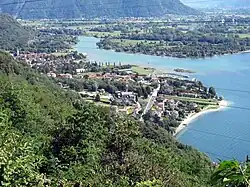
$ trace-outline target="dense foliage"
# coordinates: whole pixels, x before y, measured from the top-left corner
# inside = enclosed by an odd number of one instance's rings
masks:
[[[2,14],[0,14],[0,43],[1,49],[9,50],[10,49],[15,49],[27,45],[28,40],[31,33],[29,33],[28,29],[25,28],[20,25],[15,19],[8,15]]]
[[[1,0],[2,4],[8,3],[2,6],[2,11],[14,15],[16,15],[21,18],[30,19],[60,18],[68,19],[71,18],[80,18],[82,17],[87,18],[106,17],[143,17],[158,16],[162,16],[166,14],[179,14],[183,15],[188,14],[197,14],[197,11],[183,4],[182,4],[180,0],[142,0],[138,1],[124,0],[116,0],[111,2],[107,0],[87,0],[83,1],[67,0],[50,0],[40,1],[35,3],[29,2],[25,3],[10,3],[16,1],[12,0]]]
[[[240,38],[235,32],[239,33],[240,31],[235,30],[234,32],[228,31],[229,29],[223,25],[217,24],[216,26],[212,27],[208,25],[200,28],[194,31],[190,30],[185,31],[181,29],[171,28],[163,28],[159,27],[148,29],[146,28],[133,31],[134,30],[127,30],[119,36],[110,36],[103,39],[97,44],[99,48],[106,49],[114,49],[118,52],[140,53],[152,55],[167,56],[178,57],[182,58],[189,57],[204,57],[218,55],[230,54],[245,51],[250,49],[250,38]],[[246,30],[240,30],[243,32],[249,32]]]
[[[78,40],[76,36],[69,35],[63,34],[65,33],[59,34],[55,34],[46,32],[37,32],[37,33],[34,40],[30,42],[29,46],[23,48],[23,51],[35,52],[40,53],[48,53],[63,52],[67,52],[73,47],[71,46],[76,44]]]
[[[1,186],[59,186],[70,186],[80,184],[84,186],[169,186],[188,186],[209,186],[209,179],[213,168],[207,157],[190,147],[177,142],[167,131],[156,125],[141,123],[132,118],[118,115],[108,108],[87,104],[80,100],[74,92],[68,92],[60,89],[49,79],[31,70],[20,63],[15,62],[11,57],[4,53],[0,53],[0,85],[1,89],[0,96],[0,143],[1,147],[0,154],[0,180]]]
[[[13,18],[11,16],[0,13],[0,49],[13,52],[17,52],[17,48],[20,52],[24,51],[27,52],[50,53],[64,51],[62,52],[67,52],[73,45],[77,43],[77,39],[76,35],[82,34],[80,32],[74,31],[70,29],[64,29],[60,32],[55,29],[46,29],[36,30],[30,27],[25,27],[23,26]]]
[[[232,161],[224,161],[219,164],[218,168],[217,168],[212,176],[212,180],[211,181],[215,184],[219,184],[226,187],[228,186],[237,187],[249,187],[250,185],[250,173],[249,160],[243,163],[239,163],[239,162],[235,160],[230,160]]]

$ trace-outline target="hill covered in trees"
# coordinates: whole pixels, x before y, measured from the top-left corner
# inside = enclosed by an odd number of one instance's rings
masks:
[[[12,17],[8,15],[4,14],[0,14],[0,43],[1,49],[7,49],[5,50],[15,49],[27,45],[28,40],[31,33],[19,23]]]
[[[158,16],[162,16],[166,14],[179,14],[183,15],[190,14],[197,14],[198,12],[191,8],[181,3],[180,0],[140,0],[136,1],[126,0],[117,0],[113,1],[105,0],[86,0],[82,1],[76,0],[47,0],[35,2],[25,2],[25,0],[20,1],[20,3],[14,3],[17,1],[11,0],[2,0],[1,11],[14,15],[19,18],[30,19],[57,18],[69,19],[70,18],[78,18],[82,17],[87,18],[94,18],[98,17],[105,18],[130,17],[143,17]]]
[[[161,127],[149,123],[145,124],[127,116],[122,116],[107,108],[86,103],[73,92],[61,89],[54,84],[54,80],[39,74],[21,63],[14,60],[8,54],[0,52],[0,142],[1,146],[0,153],[1,166],[0,175],[0,183],[4,186],[71,186],[79,183],[83,186],[122,186],[152,186],[191,187],[210,186],[209,181],[213,168],[210,161],[206,156],[190,147],[178,142]]]
[[[53,30],[34,29],[29,26],[23,26],[15,19],[11,16],[6,14],[0,14],[0,49],[2,50],[9,51],[13,53],[19,48],[20,53],[25,52],[23,51],[30,52],[40,52],[52,53],[57,51],[59,52],[68,51],[71,47],[77,43],[77,36],[81,34],[81,32],[75,32],[70,29],[63,29],[58,32],[53,32]]]

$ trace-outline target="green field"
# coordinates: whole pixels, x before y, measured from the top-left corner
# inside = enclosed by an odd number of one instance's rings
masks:
[[[219,105],[207,105],[209,106],[205,107],[205,110],[214,109],[218,109],[219,107]]]
[[[71,53],[67,52],[69,53],[65,52],[54,52],[56,53],[52,53],[52,55],[57,56],[65,56]]]
[[[246,34],[238,34],[240,38],[250,38],[250,33]]]
[[[160,42],[158,41],[142,40],[137,40],[121,39],[112,39],[112,42],[118,43],[122,43],[122,45],[127,46],[131,45],[135,45],[142,42],[142,43],[150,45],[157,44]]]
[[[97,102],[92,99],[88,98],[84,98],[84,100],[85,102],[94,103],[94,104],[106,107],[110,107],[110,104],[108,104],[104,101],[102,101],[102,98],[100,102]]]
[[[108,98],[104,97],[103,97],[101,96],[100,100],[102,101],[100,102],[109,103],[110,101]]]
[[[198,104],[207,105],[214,105],[218,106],[218,101],[216,100],[210,99],[194,98],[185,97],[173,96],[167,96],[166,99],[173,99],[183,101],[193,102]]]
[[[139,74],[140,75],[147,75],[151,74],[154,70],[153,68],[147,68],[139,66],[134,66],[130,69],[133,71]]]
[[[91,31],[87,31],[86,34],[88,36],[95,36],[99,37],[112,36],[119,36],[121,32],[120,31],[108,32],[99,32]]]

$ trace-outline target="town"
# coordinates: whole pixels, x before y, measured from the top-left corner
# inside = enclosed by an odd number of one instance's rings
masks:
[[[17,59],[23,61],[32,68],[43,74],[45,74],[58,84],[60,87],[78,92],[82,99],[88,102],[93,102],[99,105],[111,107],[117,112],[121,112],[147,122],[152,123],[159,124],[168,130],[171,134],[175,134],[177,127],[189,116],[205,110],[220,108],[219,103],[223,98],[217,96],[215,89],[213,87],[207,88],[199,81],[195,79],[190,80],[189,76],[182,73],[164,72],[153,68],[134,65],[124,64],[120,62],[103,62],[89,61],[86,54],[79,53],[75,51],[67,54],[26,53],[21,53],[18,51],[12,55]]]

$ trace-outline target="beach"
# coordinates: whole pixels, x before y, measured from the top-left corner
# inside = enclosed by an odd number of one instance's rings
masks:
[[[246,51],[241,52],[241,54],[248,53],[250,53],[250,50],[246,50]]]
[[[201,116],[211,112],[216,112],[220,111],[224,109],[229,105],[228,101],[224,100],[223,100],[219,102],[219,107],[216,109],[207,109],[207,110],[205,109],[198,113],[194,113],[188,114],[190,115],[186,117],[176,129],[174,134],[172,135],[174,136],[178,135],[181,131],[185,129],[189,124]]]

